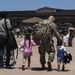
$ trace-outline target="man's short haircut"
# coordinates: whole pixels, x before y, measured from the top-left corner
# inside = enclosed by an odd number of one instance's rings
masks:
[[[61,46],[63,42],[62,40],[58,40],[57,42],[57,46]]]

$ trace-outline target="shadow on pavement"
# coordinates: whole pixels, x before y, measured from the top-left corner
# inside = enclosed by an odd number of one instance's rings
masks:
[[[10,67],[5,67],[5,69],[17,69],[14,67],[12,67],[8,66]]]
[[[71,71],[69,70],[63,70],[65,71],[60,70],[60,71],[65,72]],[[53,69],[54,71],[58,71],[57,69]]]
[[[35,71],[42,71],[47,70],[48,72],[48,70],[47,66],[45,69],[43,69],[39,67],[32,67],[32,69],[30,70]],[[63,70],[65,71],[60,70],[60,72],[67,72],[71,70]],[[57,71],[57,69],[51,69],[53,70],[49,70],[52,71]]]
[[[43,69],[39,67],[32,67],[32,69],[30,70],[36,71],[40,71],[47,70],[47,68]]]

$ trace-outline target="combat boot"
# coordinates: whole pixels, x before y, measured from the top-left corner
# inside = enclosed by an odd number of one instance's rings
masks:
[[[42,68],[40,69],[45,70],[45,64],[42,64]]]
[[[46,70],[51,71],[52,69],[51,62],[46,63],[48,64],[48,69]]]

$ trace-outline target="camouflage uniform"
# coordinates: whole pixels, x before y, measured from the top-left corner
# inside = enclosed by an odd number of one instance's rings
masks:
[[[55,36],[59,41],[60,38],[56,28],[56,24],[52,22],[51,22],[48,20],[44,20],[43,22],[44,24],[48,24],[50,29],[50,34],[48,39],[46,40],[42,40],[42,41],[39,46],[38,49],[39,47],[40,60],[40,62],[42,66],[43,69],[45,66],[46,61],[45,60],[45,55],[47,51],[48,54],[48,68],[51,69],[51,63],[54,59],[55,52],[54,43],[53,39],[52,38],[54,34]]]

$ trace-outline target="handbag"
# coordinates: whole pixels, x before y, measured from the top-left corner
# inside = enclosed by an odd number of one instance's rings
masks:
[[[11,31],[10,32],[7,43],[8,47],[10,47],[11,50],[16,50],[14,49],[18,48],[14,35]]]
[[[10,50],[14,50],[18,48],[18,46],[15,38],[14,35],[11,30],[9,30],[7,26],[6,19],[4,19],[6,31],[7,39],[6,43],[6,47]]]

